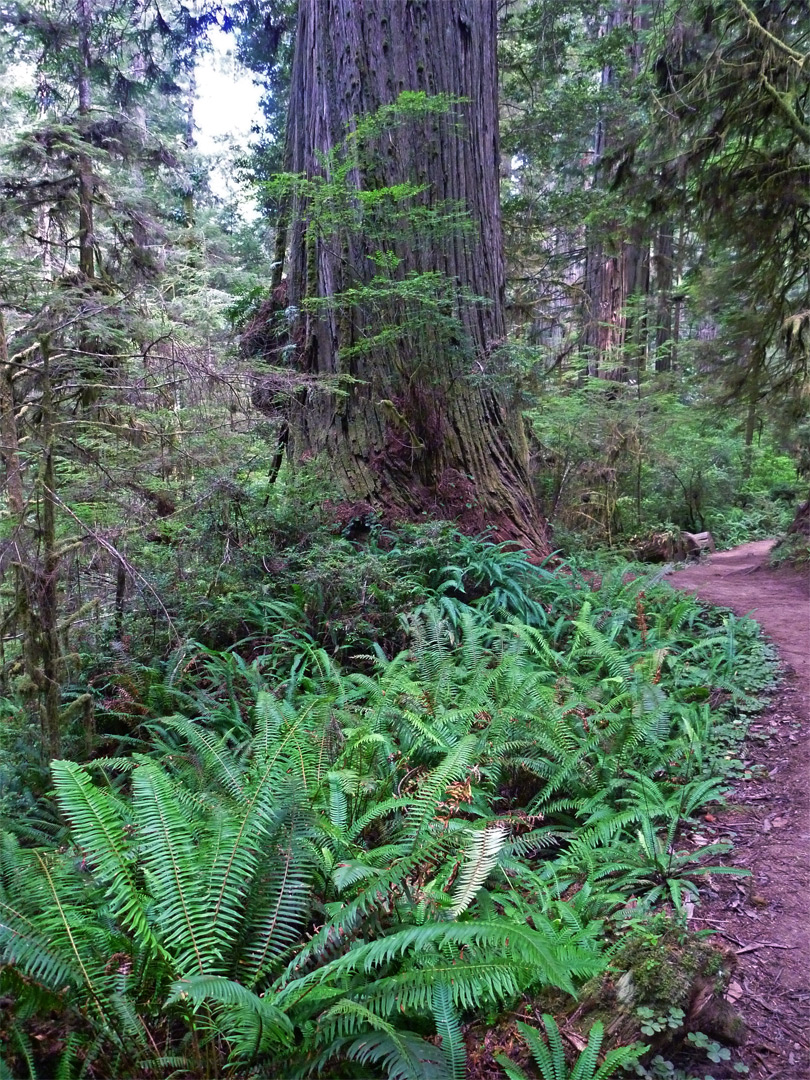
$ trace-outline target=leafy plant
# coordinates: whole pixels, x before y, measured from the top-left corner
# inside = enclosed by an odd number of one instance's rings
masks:
[[[676,1007],[671,1007],[666,1014],[657,1015],[655,1010],[648,1006],[640,1006],[635,1010],[641,1021],[641,1034],[651,1036],[667,1029],[676,1030],[682,1028],[685,1015],[684,1010]]]
[[[396,1076],[463,1075],[462,1023],[469,1014],[500,1009],[551,987],[569,995],[607,963],[606,941],[625,931],[624,917],[693,898],[710,849],[678,850],[679,825],[724,793],[711,747],[718,731],[704,699],[706,672],[696,636],[719,637],[696,604],[653,582],[607,574],[598,593],[579,575],[524,568],[515,553],[466,540],[452,562],[440,563],[428,548],[407,555],[427,566],[435,597],[401,613],[399,631],[404,648],[390,658],[380,647],[346,670],[302,628],[300,606],[268,605],[276,640],[252,637],[228,650],[186,646],[161,667],[131,668],[131,688],[145,712],[126,756],[52,766],[62,823],[57,845],[46,828],[4,840],[2,976],[18,1001],[6,1048],[11,1060],[21,1062],[34,1001],[55,1002],[77,1052],[103,1069],[159,1074],[165,1058],[202,1071],[215,1061],[248,1071],[284,1058],[302,1075],[354,1065]],[[727,684],[759,647],[742,623],[721,628]],[[526,596],[493,603],[487,589],[511,565]],[[393,549],[373,555],[386,574],[407,556]],[[98,696],[111,694],[123,677],[102,675]],[[442,1036],[440,1049],[425,1037],[430,1031]]]
[[[605,1056],[603,1062],[599,1065],[599,1055],[604,1035],[604,1028],[600,1020],[593,1024],[590,1031],[587,1045],[570,1069],[566,1062],[565,1052],[559,1029],[553,1017],[548,1014],[542,1014],[548,1044],[543,1041],[537,1029],[521,1022],[517,1025],[530,1050],[543,1080],[605,1080],[630,1064],[634,1064],[647,1048],[643,1043],[611,1049]],[[509,1080],[528,1080],[525,1072],[502,1053],[495,1057],[502,1066]]]

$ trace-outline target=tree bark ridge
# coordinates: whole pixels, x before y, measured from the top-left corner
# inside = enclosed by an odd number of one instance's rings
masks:
[[[448,113],[417,116],[374,138],[370,163],[358,163],[351,176],[359,191],[412,182],[426,185],[418,200],[425,208],[465,207],[472,225],[431,243],[418,242],[406,222],[394,250],[400,261],[396,277],[440,271],[447,280],[488,302],[457,302],[458,340],[447,340],[439,326],[426,325],[419,334],[406,332],[369,353],[357,349],[369,324],[369,311],[308,309],[307,300],[335,296],[373,277],[374,240],[347,228],[332,238],[314,237],[303,202],[293,207],[288,277],[290,306],[301,313],[293,335],[298,344],[298,365],[311,375],[350,377],[346,396],[312,388],[291,414],[291,451],[294,457],[327,456],[347,497],[367,502],[393,515],[449,517],[473,532],[492,524],[498,536],[547,551],[546,533],[530,485],[526,439],[518,409],[508,410],[495,385],[496,351],[505,344],[504,283],[499,196],[499,148],[495,54],[496,4],[485,0],[301,0],[292,80],[288,142],[291,171],[308,176],[329,174],[329,154],[361,118],[395,102],[403,90],[452,95],[456,102]]]

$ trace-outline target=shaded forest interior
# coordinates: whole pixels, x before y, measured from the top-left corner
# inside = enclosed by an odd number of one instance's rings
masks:
[[[0,1077],[214,1077],[568,1078],[734,1076],[759,1067],[744,1055],[744,1019],[728,1001],[734,955],[689,926],[707,879],[737,872],[727,838],[690,848],[686,832],[744,773],[742,739],[777,676],[776,658],[754,623],[673,592],[660,569],[684,555],[682,533],[710,532],[718,549],[779,536],[774,560],[807,567],[810,461],[810,9],[804,0],[611,0],[237,0],[230,6],[109,0],[23,0],[0,4],[0,447],[4,483],[0,535]],[[202,155],[194,137],[200,61],[225,33],[234,62],[263,89],[262,110],[249,142]]]

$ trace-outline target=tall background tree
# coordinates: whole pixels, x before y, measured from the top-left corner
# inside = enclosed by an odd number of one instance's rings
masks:
[[[806,5],[795,3],[746,5],[735,0],[710,6],[694,3],[584,5],[563,0],[550,4],[505,5],[503,19],[502,64],[505,145],[512,155],[507,167],[507,282],[513,325],[531,363],[547,380],[543,407],[533,414],[542,445],[536,453],[550,508],[563,506],[570,526],[577,521],[611,537],[629,528],[631,505],[637,529],[646,518],[693,528],[705,519],[707,477],[725,471],[743,506],[763,437],[802,460],[802,432],[807,410],[807,195],[808,191]],[[596,425],[602,434],[570,456],[559,437],[576,412],[564,381],[570,372],[608,378],[621,384],[603,393],[617,405]],[[685,407],[676,429],[693,413],[704,421],[673,454],[657,442],[655,417],[669,400]],[[718,441],[696,454],[704,434]],[[652,479],[661,499],[647,498]],[[560,502],[562,483],[571,497]],[[592,411],[602,409],[591,394]]]
[[[300,392],[289,411],[293,457],[325,454],[346,497],[397,516],[441,515],[545,551],[548,543],[528,479],[526,443],[518,411],[508,408],[494,377],[506,336],[498,183],[499,159],[496,63],[496,4],[460,0],[414,5],[403,2],[363,3],[361,12],[347,0],[305,0],[299,7],[288,122],[288,166],[294,175],[342,185],[335,197],[356,212],[354,220],[312,218],[313,189],[297,187],[292,201],[287,306],[294,315],[295,366],[303,375],[341,380],[338,394],[314,385]],[[367,229],[375,212],[374,193],[388,192],[399,239]],[[390,110],[403,94],[446,95],[438,108]],[[351,137],[352,127],[382,110],[392,123]],[[383,292],[394,303],[392,309],[374,309]],[[412,287],[418,278],[423,291],[415,301]],[[429,238],[423,228],[442,219]]]
[[[746,4],[743,0],[731,0],[710,10],[679,3],[670,13],[655,61],[655,122],[642,159],[648,187],[654,183],[704,245],[692,275],[692,291],[699,309],[719,329],[703,361],[721,386],[718,402],[740,401],[745,409],[745,444],[750,447],[766,409],[783,411],[790,425],[806,415],[810,344],[810,140],[810,55],[807,29],[810,9],[804,2]]]

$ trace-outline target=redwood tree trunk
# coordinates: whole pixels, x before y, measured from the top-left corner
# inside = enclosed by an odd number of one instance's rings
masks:
[[[650,278],[648,223],[636,216],[630,223],[614,221],[608,233],[604,224],[595,234],[590,228],[586,232],[586,253],[584,275],[583,347],[586,355],[588,375],[625,382],[633,371],[639,375],[644,366],[646,349],[646,321],[644,313]],[[599,34],[607,35],[619,30],[630,35],[627,48],[628,78],[638,77],[642,63],[641,33],[648,19],[644,10],[629,0],[618,0],[607,15]],[[596,189],[615,183],[615,163],[605,166],[613,158],[626,118],[614,105],[600,120],[594,133],[593,154],[593,184]],[[601,81],[604,88],[616,85],[617,72],[607,64],[602,70]]]
[[[302,201],[293,206],[288,280],[290,309],[300,313],[292,336],[298,346],[297,363],[310,380],[308,390],[299,394],[290,416],[290,447],[293,457],[325,456],[349,500],[366,502],[392,516],[453,518],[472,532],[494,525],[497,536],[547,551],[546,531],[529,482],[527,448],[519,408],[509,409],[496,387],[494,351],[505,342],[504,277],[498,183],[499,156],[495,48],[496,0],[300,0],[288,128],[288,158],[292,172],[311,176],[330,172],[323,156],[340,144],[356,120],[394,102],[402,91],[449,94],[463,100],[444,115],[423,115],[384,131],[374,142],[373,167],[360,163],[351,176],[358,189],[378,189],[409,181],[427,185],[419,200],[431,208],[460,203],[472,220],[470,233],[451,232],[429,243],[414,238],[406,221],[394,252],[401,261],[394,275],[401,281],[410,273],[440,272],[457,287],[490,301],[457,303],[458,333],[449,340],[425,324],[366,352],[352,350],[369,332],[370,312],[361,305],[351,310],[307,310],[307,299],[333,296],[370,280],[377,269],[370,258],[379,242],[349,229],[328,238],[314,236]],[[342,396],[317,385],[317,376],[350,376]]]

